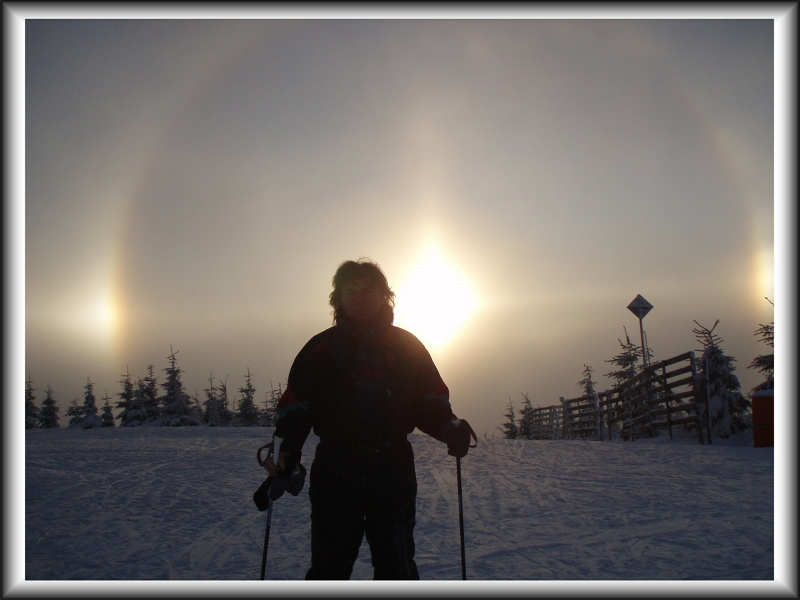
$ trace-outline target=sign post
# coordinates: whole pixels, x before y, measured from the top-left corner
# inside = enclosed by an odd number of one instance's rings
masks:
[[[643,319],[645,316],[653,307],[644,297],[637,293],[637,296],[631,301],[627,307],[639,319],[642,348],[642,357],[644,369],[648,367],[648,363],[643,326]]]

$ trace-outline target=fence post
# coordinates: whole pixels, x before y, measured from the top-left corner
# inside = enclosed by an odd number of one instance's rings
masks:
[[[700,386],[700,376],[697,370],[694,351],[690,351],[690,360],[693,379],[693,386],[695,410],[695,421],[698,434],[698,440],[700,444],[704,444],[703,435],[703,430],[701,412],[700,408],[702,399],[705,393]]]
[[[674,439],[673,438],[671,416],[671,412],[670,399],[671,391],[668,387],[668,384],[666,372],[666,366],[662,362],[663,392],[665,405],[667,413],[668,432],[670,440]]]
[[[569,428],[568,417],[568,410],[566,404],[565,398],[562,396],[559,397],[562,407],[562,439],[571,439]]]
[[[708,443],[712,445],[711,428],[710,401],[710,390],[709,371],[708,356],[704,356],[704,369],[705,391],[705,400],[706,422],[706,427]]]
[[[653,437],[657,435],[657,429],[654,423],[653,411],[658,408],[658,400],[657,395],[654,389],[654,384],[656,380],[656,370],[658,363],[656,365],[648,364],[646,383],[647,411],[647,427],[648,435]]]

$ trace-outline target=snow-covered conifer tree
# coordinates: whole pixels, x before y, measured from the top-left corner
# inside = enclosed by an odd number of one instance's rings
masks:
[[[164,369],[166,373],[166,381],[161,385],[165,391],[161,398],[162,408],[162,424],[167,426],[196,425],[200,423],[199,419],[194,415],[190,396],[185,392],[181,378],[182,371],[177,365],[177,352],[170,347],[170,353],[168,357],[170,366]]]
[[[593,396],[595,392],[593,376],[593,369],[589,364],[584,364],[584,368],[582,373],[583,377],[576,383],[581,387],[583,391],[586,396]]]
[[[102,421],[98,415],[98,410],[95,402],[94,389],[94,384],[87,376],[87,382],[84,387],[84,392],[83,417],[82,427],[87,428],[102,427]]]
[[[247,426],[256,425],[259,417],[257,408],[254,401],[256,390],[252,384],[250,371],[248,368],[245,379],[245,385],[239,388],[240,398],[238,415],[238,420],[241,425]]]
[[[738,378],[733,372],[735,359],[725,354],[721,346],[723,339],[713,331],[719,323],[718,319],[710,329],[695,321],[696,326],[692,331],[703,347],[700,363],[700,369],[706,381],[712,433],[722,438],[727,438],[733,433],[748,428],[750,402],[742,394],[740,390],[741,386]]]
[[[754,369],[762,373],[765,377],[765,381],[756,386],[753,390],[769,389],[773,389],[774,371],[774,351],[767,354],[763,354],[755,357],[748,366],[748,368]],[[756,337],[771,348],[774,348],[774,321],[767,323],[760,323],[754,332]],[[771,304],[774,303],[767,298],[764,298]]]
[[[145,402],[146,384],[143,379],[137,377],[136,384],[133,388],[133,393],[132,398],[129,402],[126,414],[126,424],[129,426],[139,426],[144,424],[146,420],[146,414],[144,406]]]
[[[509,398],[507,406],[507,410],[505,414],[506,420],[503,424],[502,428],[503,434],[506,439],[516,439],[518,436],[518,428],[514,408],[511,399]]]
[[[137,420],[132,418],[135,407],[135,393],[128,368],[126,366],[126,370],[120,382],[122,390],[118,395],[120,399],[116,404],[117,408],[121,409],[117,416],[120,421],[120,426],[133,426],[139,424]]]
[[[277,409],[277,405],[283,393],[283,388],[280,382],[277,387],[270,381],[270,391],[265,393],[265,407],[262,413],[261,422],[263,426],[269,427],[274,425],[275,417]]]
[[[624,328],[626,340],[624,343],[619,337],[618,340],[621,350],[618,354],[605,362],[617,367],[605,375],[612,379],[615,387],[622,387],[637,374],[637,365],[641,359],[641,354],[640,347],[633,343],[631,341],[626,328]]]
[[[48,385],[46,389],[46,396],[42,404],[42,407],[40,413],[40,419],[41,427],[46,428],[60,428],[58,415],[59,409],[54,400],[52,388]]]
[[[195,420],[197,425],[201,424],[203,421],[203,405],[196,390],[189,398],[189,409],[188,413],[191,419]]]
[[[111,397],[106,393],[103,398],[104,402],[101,419],[103,427],[115,427],[115,422],[111,404],[110,403]]]
[[[258,408],[258,425],[265,427],[271,425],[270,406],[270,392],[265,389],[264,396],[264,404],[263,408]]]
[[[522,393],[523,399],[520,411],[520,415],[518,423],[518,438],[532,439],[534,434],[533,427],[533,407],[527,393]]]
[[[229,425],[233,422],[234,415],[229,407],[227,383],[227,375],[224,380],[220,380],[216,388],[216,396],[219,415],[219,425]]]
[[[206,395],[205,408],[203,417],[203,421],[210,426],[216,426],[220,425],[220,418],[219,403],[217,398],[216,389],[214,382],[213,374],[209,373],[209,387],[204,389]]]
[[[604,362],[611,364],[614,368],[605,375],[612,379],[612,384],[615,389],[623,390],[642,368],[641,363],[642,354],[640,347],[632,342],[626,328],[623,327],[625,334],[625,343],[618,337],[618,342],[620,346],[620,352]],[[641,398],[639,394],[633,393],[629,390],[625,395],[623,407],[628,419],[641,408]],[[647,427],[647,433],[653,433]]]
[[[159,404],[158,387],[153,364],[147,366],[147,374],[142,381],[141,392],[141,408],[143,412],[143,419],[145,423],[150,424],[159,423],[161,410]]]
[[[594,409],[598,416],[596,422],[598,436],[603,439],[605,428],[602,418],[599,417],[600,412],[599,399],[595,389],[595,383],[593,379],[593,369],[589,364],[584,364],[583,376],[577,383],[582,389],[585,396],[591,398]]]
[[[35,402],[35,389],[29,376],[25,383],[25,399],[26,429],[35,428],[40,427],[40,411]]]
[[[77,427],[82,425],[84,417],[84,407],[78,404],[78,400],[74,398],[68,409],[66,414],[70,419],[67,427]]]

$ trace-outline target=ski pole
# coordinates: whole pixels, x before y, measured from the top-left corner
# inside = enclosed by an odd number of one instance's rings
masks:
[[[269,498],[266,520],[266,524],[264,544],[261,567],[261,580],[265,579],[266,562],[267,558],[268,545],[273,505],[273,501]]]
[[[466,580],[465,554],[464,533],[463,508],[461,476],[461,458],[456,456],[457,464],[457,482],[458,492],[459,514],[460,536],[461,566],[462,576],[462,580]]]

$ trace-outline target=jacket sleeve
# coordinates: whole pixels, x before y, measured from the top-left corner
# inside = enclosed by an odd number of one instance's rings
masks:
[[[416,354],[415,397],[416,415],[415,424],[421,431],[441,441],[446,442],[445,436],[451,421],[455,416],[452,411],[449,399],[449,390],[440,375],[428,351],[420,341],[416,340]]]
[[[290,370],[287,386],[277,405],[274,435],[282,439],[281,452],[300,454],[303,446],[312,426],[311,415],[311,405],[314,388],[310,351],[311,341],[300,352],[295,359]]]

